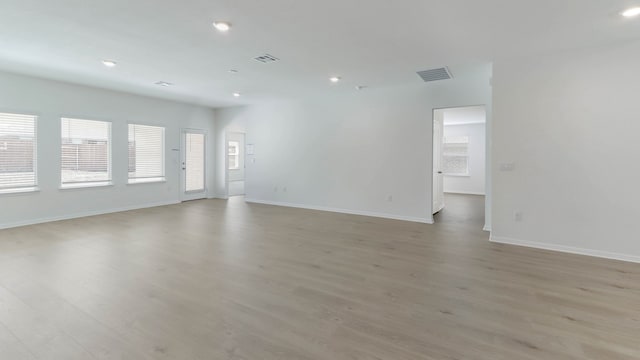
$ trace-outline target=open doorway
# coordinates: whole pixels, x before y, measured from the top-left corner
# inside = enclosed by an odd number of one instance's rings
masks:
[[[464,107],[434,109],[433,140],[433,203],[432,210],[435,222],[450,222],[465,223],[482,228],[484,224],[484,217],[486,186],[486,111],[485,106],[468,106]]]
[[[228,196],[239,196],[245,194],[245,133],[231,132],[227,134],[227,182]]]

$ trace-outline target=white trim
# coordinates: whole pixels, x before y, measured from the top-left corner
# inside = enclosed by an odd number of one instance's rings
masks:
[[[0,192],[0,196],[25,194],[36,193],[40,191],[39,187],[37,186],[33,186],[31,187],[11,188],[5,189],[1,189]]]
[[[483,226],[483,231],[491,232],[492,231],[490,226],[487,226],[489,225],[485,223],[484,228]]]
[[[365,211],[336,208],[322,206],[306,205],[283,202],[262,200],[246,198],[244,202],[286,207],[299,208],[303,209],[323,211],[346,214],[366,216],[398,220],[428,224],[434,224],[433,220],[422,218],[405,216],[390,214]]]
[[[457,191],[445,191],[445,193],[456,194],[474,195],[487,196],[483,193],[475,192]]]
[[[104,210],[97,210],[71,214],[48,217],[36,219],[32,219],[10,223],[0,223],[0,229],[4,229],[37,224],[56,221],[72,219],[105,214],[127,211],[162,206],[178,204],[180,203],[180,201],[173,200],[148,204],[142,205],[135,205]]]
[[[486,124],[486,121],[463,121],[465,122],[451,123],[444,123],[444,126],[450,126],[467,125],[482,124]],[[448,109],[443,109],[446,110]],[[486,112],[486,109],[485,110]]]
[[[212,194],[214,195],[211,195],[207,196],[207,199],[217,199],[228,200],[228,196],[220,195]]]
[[[86,182],[77,182],[63,183],[59,188],[59,190],[67,190],[82,189],[86,189],[106,187],[111,187],[115,184],[110,180],[106,181]]]
[[[541,249],[567,253],[603,258],[629,262],[640,263],[640,256],[629,255],[625,254],[609,252],[598,250],[589,249],[566,246],[547,243],[529,241],[505,237],[490,235],[490,241],[492,242]]]

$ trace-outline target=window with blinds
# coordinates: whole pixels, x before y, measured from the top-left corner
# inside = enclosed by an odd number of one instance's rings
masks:
[[[36,117],[31,115],[0,113],[0,193],[28,191],[36,190],[37,184],[37,154]]]
[[[229,141],[228,144],[228,169],[231,170],[235,170],[239,169],[239,142],[235,141]]]
[[[111,173],[111,122],[63,118],[61,118],[61,179],[62,187],[95,186],[110,185],[112,180]]]
[[[443,145],[443,171],[445,175],[460,176],[469,176],[469,136],[457,136],[455,137],[445,137]]]
[[[128,183],[156,182],[165,180],[165,148],[164,144],[165,136],[165,128],[161,127],[133,124],[128,124]]]

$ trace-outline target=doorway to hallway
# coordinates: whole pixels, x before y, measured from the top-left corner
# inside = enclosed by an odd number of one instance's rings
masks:
[[[470,208],[468,202],[484,205],[484,199],[486,192],[486,156],[487,150],[486,143],[486,111],[484,106],[467,106],[453,108],[435,109],[433,115],[433,168],[432,211],[436,222],[450,219],[457,214],[464,218],[469,217],[463,213]],[[481,212],[484,221],[484,207]]]

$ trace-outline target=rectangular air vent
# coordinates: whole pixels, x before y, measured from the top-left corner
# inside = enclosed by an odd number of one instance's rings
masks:
[[[450,79],[453,77],[447,66],[441,68],[431,69],[417,72],[418,75],[426,82],[436,81]]]
[[[259,56],[255,58],[255,60],[264,63],[269,63],[274,62],[279,60],[279,59],[269,54],[264,54],[266,55]]]

